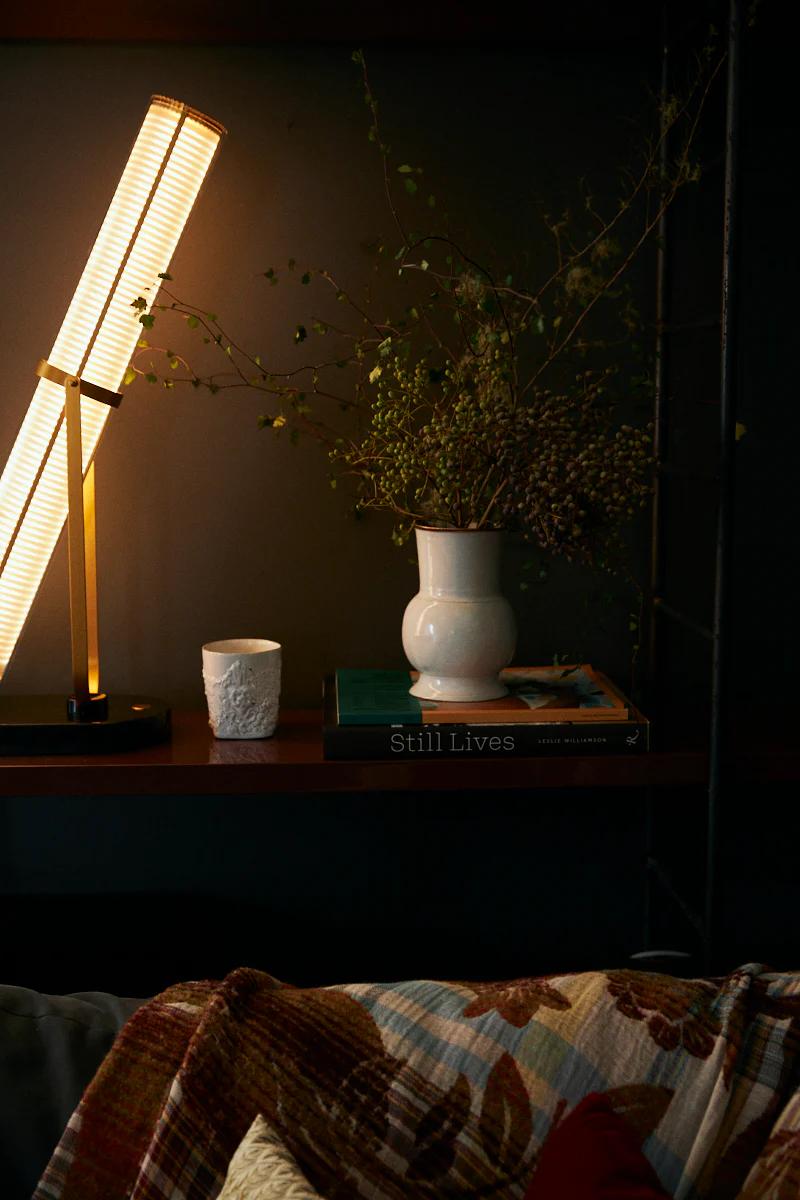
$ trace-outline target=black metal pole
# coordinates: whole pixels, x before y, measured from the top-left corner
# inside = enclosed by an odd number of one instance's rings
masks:
[[[667,455],[668,413],[667,378],[667,345],[666,330],[668,299],[667,268],[667,242],[668,226],[667,213],[665,209],[660,215],[657,232],[656,273],[654,396],[654,456],[656,463],[652,509],[650,577],[650,605],[648,639],[648,700],[652,713],[656,714],[658,663],[658,619],[655,610],[655,599],[663,592],[663,493],[666,485],[661,470]],[[662,31],[660,97],[662,112],[662,124],[659,163],[661,186],[665,188],[668,169],[668,140],[665,128],[664,112],[669,92],[669,38],[667,8],[665,3],[662,8]]]
[[[735,485],[736,396],[739,227],[740,62],[742,27],[742,0],[731,0],[729,13],[725,150],[725,179],[721,315],[720,418],[720,483],[717,536],[713,639],[706,876],[704,957],[706,970],[711,969],[718,918],[718,841],[721,804],[726,775],[729,725],[728,679],[730,634],[730,581],[733,540]]]
[[[666,379],[666,345],[665,328],[667,304],[667,257],[666,253],[667,217],[665,210],[659,217],[656,259],[654,406],[654,456],[657,466],[655,474],[652,508],[649,623],[648,632],[648,705],[654,716],[657,699],[658,649],[657,613],[654,599],[661,594],[663,579],[663,497],[664,481],[658,469],[663,463],[666,453],[667,416]],[[654,879],[649,865],[655,852],[656,836],[656,799],[651,786],[645,790],[644,871],[643,936],[645,950],[652,950],[653,928],[653,901]],[[667,8],[666,3],[662,7],[661,32],[660,94],[662,121],[659,167],[662,189],[665,184],[668,164],[667,136],[664,127],[664,113],[669,87],[669,46]]]

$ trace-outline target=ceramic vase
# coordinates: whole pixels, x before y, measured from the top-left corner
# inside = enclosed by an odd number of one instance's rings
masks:
[[[405,610],[402,631],[405,654],[420,674],[410,693],[422,699],[474,701],[496,698],[507,694],[497,675],[511,661],[516,643],[516,624],[511,607],[499,590],[499,569],[503,532],[462,529],[417,528],[416,536],[421,588]]]

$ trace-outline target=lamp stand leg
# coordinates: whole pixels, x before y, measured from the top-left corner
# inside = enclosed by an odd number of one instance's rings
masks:
[[[87,473],[87,487],[83,478],[81,421],[81,380],[71,375],[65,381],[65,407],[67,450],[68,528],[69,574],[73,691],[68,703],[68,714],[76,720],[103,719],[107,712],[107,698],[98,694],[98,653],[94,491],[93,468]]]
[[[90,694],[95,695],[99,693],[99,645],[96,544],[95,471],[93,461],[89,466],[83,485],[83,503],[87,617],[87,644],[88,686]]]

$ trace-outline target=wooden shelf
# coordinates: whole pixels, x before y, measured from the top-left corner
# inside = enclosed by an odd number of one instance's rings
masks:
[[[696,752],[615,756],[377,761],[325,761],[322,756],[320,712],[296,711],[283,714],[278,731],[272,739],[249,741],[218,741],[211,735],[204,712],[173,712],[173,737],[168,743],[130,752],[92,756],[3,757],[0,761],[0,795],[205,794],[395,791],[518,790],[569,787],[637,787],[649,784],[670,785],[703,784],[706,777],[706,756]]]
[[[218,741],[211,736],[205,712],[174,712],[171,742],[131,752],[90,756],[0,757],[0,795],[230,794],[343,793],[374,792],[524,790],[555,788],[674,786],[703,785],[707,782],[707,754],[692,749],[625,756],[566,756],[378,761],[325,761],[322,756],[320,711],[307,710],[284,713],[274,738],[254,741]],[[734,765],[737,783],[795,781],[800,779],[800,751],[783,748],[753,748],[737,755]]]

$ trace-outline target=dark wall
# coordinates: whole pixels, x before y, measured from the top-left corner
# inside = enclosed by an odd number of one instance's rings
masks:
[[[792,742],[792,697],[798,659],[793,637],[794,603],[790,580],[797,572],[796,526],[799,510],[795,473],[797,420],[791,399],[795,326],[793,288],[795,253],[787,236],[794,218],[792,144],[797,135],[791,54],[783,34],[781,5],[761,4],[754,24],[745,29],[740,67],[739,176],[732,331],[737,351],[733,376],[739,434],[733,455],[734,494],[731,512],[727,622],[728,691],[739,736],[744,740],[766,727]],[[663,593],[670,603],[709,628],[713,621],[718,523],[720,394],[720,314],[724,188],[725,91],[718,89],[697,146],[704,173],[699,184],[682,192],[668,219],[667,320],[675,327],[666,340],[667,386],[671,416],[667,441],[671,463],[694,472],[694,477],[667,477],[663,483],[666,518]],[[711,649],[691,632],[662,623],[662,670],[658,677],[660,710],[679,734],[688,706],[702,727],[707,720]]]
[[[3,955],[3,978],[50,993],[97,989],[138,996],[152,994],[180,978],[219,977],[237,965],[250,965],[300,985],[316,985],[358,979],[425,978],[499,978],[625,965],[630,955],[643,949],[644,796],[637,790],[587,789],[525,794],[374,794],[362,796],[73,797],[0,800]],[[722,971],[751,960],[786,968],[797,966],[796,804],[793,786],[733,795],[740,815],[726,822],[721,844],[721,902],[715,966]],[[703,795],[698,788],[662,796],[657,808],[662,859],[695,908],[702,907]],[[662,903],[654,914],[654,947],[692,952],[687,970],[702,970],[695,938],[678,913]]]
[[[2,889],[11,949],[7,965],[22,982],[54,990],[92,986],[147,992],[182,975],[215,974],[244,961],[300,982],[397,975],[503,975],[614,964],[641,947],[642,796],[585,792],[575,795],[265,799],[260,797],[8,800],[2,812]],[[253,308],[251,270],[303,251],[358,265],[358,241],[384,221],[348,53],[316,47],[196,48],[16,46],[2,48],[6,167],[1,175],[3,269],[16,298],[1,311],[12,400],[1,412],[5,451],[31,390],[29,367],[53,335],[150,90],[174,91],[222,118],[233,130],[179,254],[176,274],[252,335],[280,339],[295,313]],[[378,520],[354,531],[311,449],[292,456],[255,433],[252,407],[150,395],[137,384],[103,446],[104,549],[121,574],[106,584],[109,686],[157,690],[177,703],[199,702],[196,652],[204,639],[248,629],[281,638],[287,647],[287,698],[312,704],[321,671],[343,661],[401,665],[397,632],[414,568],[392,550]],[[748,431],[738,444],[733,696],[762,718],[788,712],[796,662],[792,579],[796,569],[795,419],[793,401],[793,195],[789,174],[795,121],[787,45],[774,3],[749,35],[745,77],[740,412]],[[594,53],[377,48],[369,53],[393,140],[429,163],[464,201],[462,218],[478,239],[506,250],[534,236],[531,196],[563,196],[583,171],[610,172],[631,131],[617,115],[635,110],[646,71],[641,52],[604,46]],[[754,958],[796,966],[796,788],[729,790],[723,815],[720,965]],[[67,668],[64,560],[49,575],[7,686],[54,689]],[[559,569],[554,590],[516,601],[531,658],[569,647],[585,624],[586,580]],[[658,814],[665,858],[700,903],[705,798],[690,791],[664,797]],[[694,536],[701,526],[713,537],[713,500],[677,496],[682,513],[672,530],[678,593],[708,618],[710,556]],[[683,300],[718,295],[719,211],[692,198],[685,213]],[[621,673],[628,656],[624,612],[594,605],[589,654]],[[689,695],[707,716],[706,672],[696,642],[668,648],[676,706]],[[707,443],[714,442],[714,339],[685,355],[684,376],[707,401]],[[42,165],[78,131],[91,143],[92,170],[64,155],[64,187],[42,186]],[[665,908],[656,925],[666,945],[692,945],[680,918]],[[119,97],[97,108],[97,94]]]
[[[295,365],[294,326],[315,314],[338,318],[342,310],[319,289],[267,284],[262,272],[288,262],[327,267],[356,291],[372,279],[372,259],[363,247],[391,226],[350,46],[6,43],[0,46],[0,266],[9,290],[0,311],[6,378],[0,417],[0,461],[9,453],[34,387],[33,365],[49,351],[152,92],[177,96],[224,122],[229,131],[171,267],[178,293],[218,313],[238,340],[273,364]],[[322,675],[339,665],[402,666],[400,624],[404,607],[416,590],[413,550],[395,550],[386,513],[354,523],[346,487],[330,491],[327,457],[313,444],[293,448],[256,428],[265,401],[241,392],[165,391],[138,380],[110,421],[97,460],[102,684],[109,691],[150,693],[182,708],[203,704],[199,649],[206,640],[247,635],[275,638],[284,644],[284,700],[287,707],[317,705]],[[625,45],[575,51],[506,45],[379,45],[368,46],[369,67],[386,133],[399,159],[425,166],[425,178],[473,255],[516,272],[527,256],[537,278],[552,261],[540,214],[577,201],[579,179],[591,179],[598,205],[617,196],[619,168],[640,138],[651,61]],[[630,662],[629,601],[601,603],[613,584],[558,565],[546,588],[519,589],[522,551],[511,551],[507,585],[521,628],[518,662],[538,662],[577,652],[625,681]],[[9,693],[64,690],[69,680],[66,560],[59,546],[2,687]],[[151,339],[162,347],[187,348],[186,327],[161,323]]]
[[[4,884],[4,976],[48,992],[95,985],[123,994],[148,994],[179,978],[216,977],[244,962],[296,983],[315,984],[361,978],[508,976],[621,962],[641,945],[639,923],[641,828],[638,797],[583,793],[551,795],[428,795],[63,798],[10,801],[2,808],[6,832],[0,859]]]

